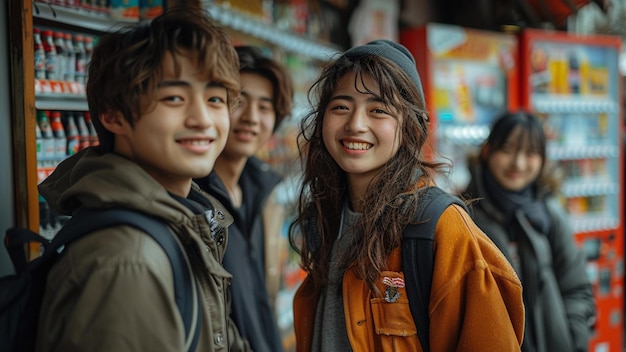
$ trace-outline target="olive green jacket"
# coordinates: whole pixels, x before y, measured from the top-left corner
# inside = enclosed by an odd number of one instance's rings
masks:
[[[46,288],[37,339],[37,351],[185,351],[185,332],[182,318],[174,299],[174,286],[170,261],[160,245],[149,236],[130,226],[118,226],[96,231],[80,239],[64,250],[60,259],[50,272]],[[170,195],[166,190],[135,163],[112,153],[100,154],[92,147],[63,161],[49,178],[42,182],[39,189],[53,210],[58,213],[70,215],[82,207],[95,208],[121,207],[134,209],[165,220],[184,248],[187,259],[193,269],[195,281],[201,289],[201,324],[198,351],[245,351],[249,348],[229,319],[230,299],[229,284],[231,276],[221,265],[227,241],[227,227],[233,220],[217,201],[195,187],[191,191],[195,198],[213,206],[212,216],[206,212],[197,214]]]

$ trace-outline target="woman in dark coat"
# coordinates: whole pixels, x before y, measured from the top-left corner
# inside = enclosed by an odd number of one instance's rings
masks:
[[[595,314],[595,308],[591,285],[586,272],[584,255],[574,243],[573,233],[568,224],[567,214],[559,202],[555,193],[558,183],[546,173],[546,140],[541,121],[535,116],[526,112],[505,113],[497,119],[477,159],[470,163],[471,180],[464,196],[477,199],[470,212],[475,221],[502,251],[513,265],[521,279],[526,313],[526,324],[522,351],[586,351]]]

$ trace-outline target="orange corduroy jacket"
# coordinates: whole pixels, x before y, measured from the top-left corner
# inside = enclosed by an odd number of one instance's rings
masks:
[[[441,216],[436,228],[434,244],[434,267],[429,307],[430,321],[429,335],[431,351],[519,351],[522,341],[524,325],[524,308],[522,298],[522,287],[516,273],[501,252],[473,222],[470,217],[461,207],[455,205],[446,209]],[[423,351],[417,336],[417,331],[410,310],[405,287],[397,287],[399,298],[394,302],[387,302],[384,297],[375,297],[362,280],[358,279],[350,269],[344,274],[343,286],[344,311],[349,341],[354,352],[385,351]],[[294,299],[294,324],[298,352],[311,351],[315,313],[319,295],[307,278],[299,288]],[[388,287],[382,281],[400,282],[405,278],[402,272],[401,248],[397,247],[388,258],[388,270],[381,273],[378,287],[384,295]]]

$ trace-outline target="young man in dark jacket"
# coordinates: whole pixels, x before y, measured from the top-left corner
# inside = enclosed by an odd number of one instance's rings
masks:
[[[63,161],[49,178],[38,187],[52,209],[61,214],[71,215],[82,209],[129,208],[163,220],[183,250],[185,261],[182,266],[192,268],[193,290],[198,292],[199,331],[196,351],[250,351],[230,319],[229,274],[221,264],[227,241],[227,227],[233,220],[219,202],[194,185],[191,178],[205,176],[212,171],[215,160],[225,145],[229,129],[229,115],[240,88],[236,53],[224,31],[199,10],[184,8],[170,10],[148,23],[102,36],[93,53],[87,86],[87,99],[100,142],[100,147],[87,149]],[[50,272],[41,313],[37,342],[37,351],[187,351],[192,345],[176,303],[171,263],[164,251],[150,236],[130,226],[120,225],[93,232],[70,244]]]
[[[214,170],[209,176],[197,181],[200,186],[225,204],[234,217],[234,223],[229,229],[230,238],[223,265],[233,275],[232,286],[232,317],[242,336],[248,340],[253,350],[259,352],[274,352],[283,350],[273,308],[273,292],[278,273],[275,260],[278,256],[276,238],[279,234],[277,230],[267,231],[270,224],[264,213],[272,191],[282,178],[254,155],[268,140],[284,118],[289,114],[292,106],[293,92],[292,83],[285,69],[276,61],[264,56],[256,47],[236,47],[240,62],[241,90],[240,103],[231,117],[231,127],[226,147],[217,159]]]

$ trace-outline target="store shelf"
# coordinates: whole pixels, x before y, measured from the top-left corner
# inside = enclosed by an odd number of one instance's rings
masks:
[[[33,17],[58,23],[84,28],[100,32],[108,32],[113,31],[122,27],[136,22],[112,20],[108,14],[90,11],[80,8],[74,8],[38,2],[33,2]]]
[[[554,160],[569,160],[588,159],[611,158],[616,158],[619,154],[619,146],[609,146],[605,145],[593,146],[578,145],[576,146],[548,146],[547,149],[548,158]]]
[[[565,96],[561,95],[554,95],[543,94],[534,96],[533,101],[535,110],[540,113],[616,113],[619,111],[619,107],[618,103],[605,97],[581,96],[569,95]]]
[[[213,4],[205,0],[202,5],[205,10],[217,21],[222,25],[226,27],[245,34],[253,36],[281,48],[287,51],[292,52],[321,61],[327,61],[340,52],[337,48],[327,45],[293,34],[278,29],[269,24],[251,16],[230,8]]]
[[[580,233],[600,231],[609,230],[613,230],[619,226],[619,219],[615,217],[603,216],[582,215],[580,216],[571,216],[571,224],[572,228],[575,233]]]
[[[438,132],[438,137],[447,142],[451,142],[457,145],[466,146],[475,146],[481,144],[488,137],[489,131],[489,125],[473,125],[463,126],[453,125],[451,126],[440,126]]]
[[[588,197],[606,195],[617,195],[619,188],[618,184],[605,179],[603,180],[600,179],[596,180],[591,179],[589,180],[572,180],[564,182],[561,188],[562,194],[566,197]]]
[[[56,93],[40,93],[42,94],[36,94],[35,108],[39,110],[50,110],[73,111],[88,111],[88,105],[86,97],[83,95],[55,94]]]

